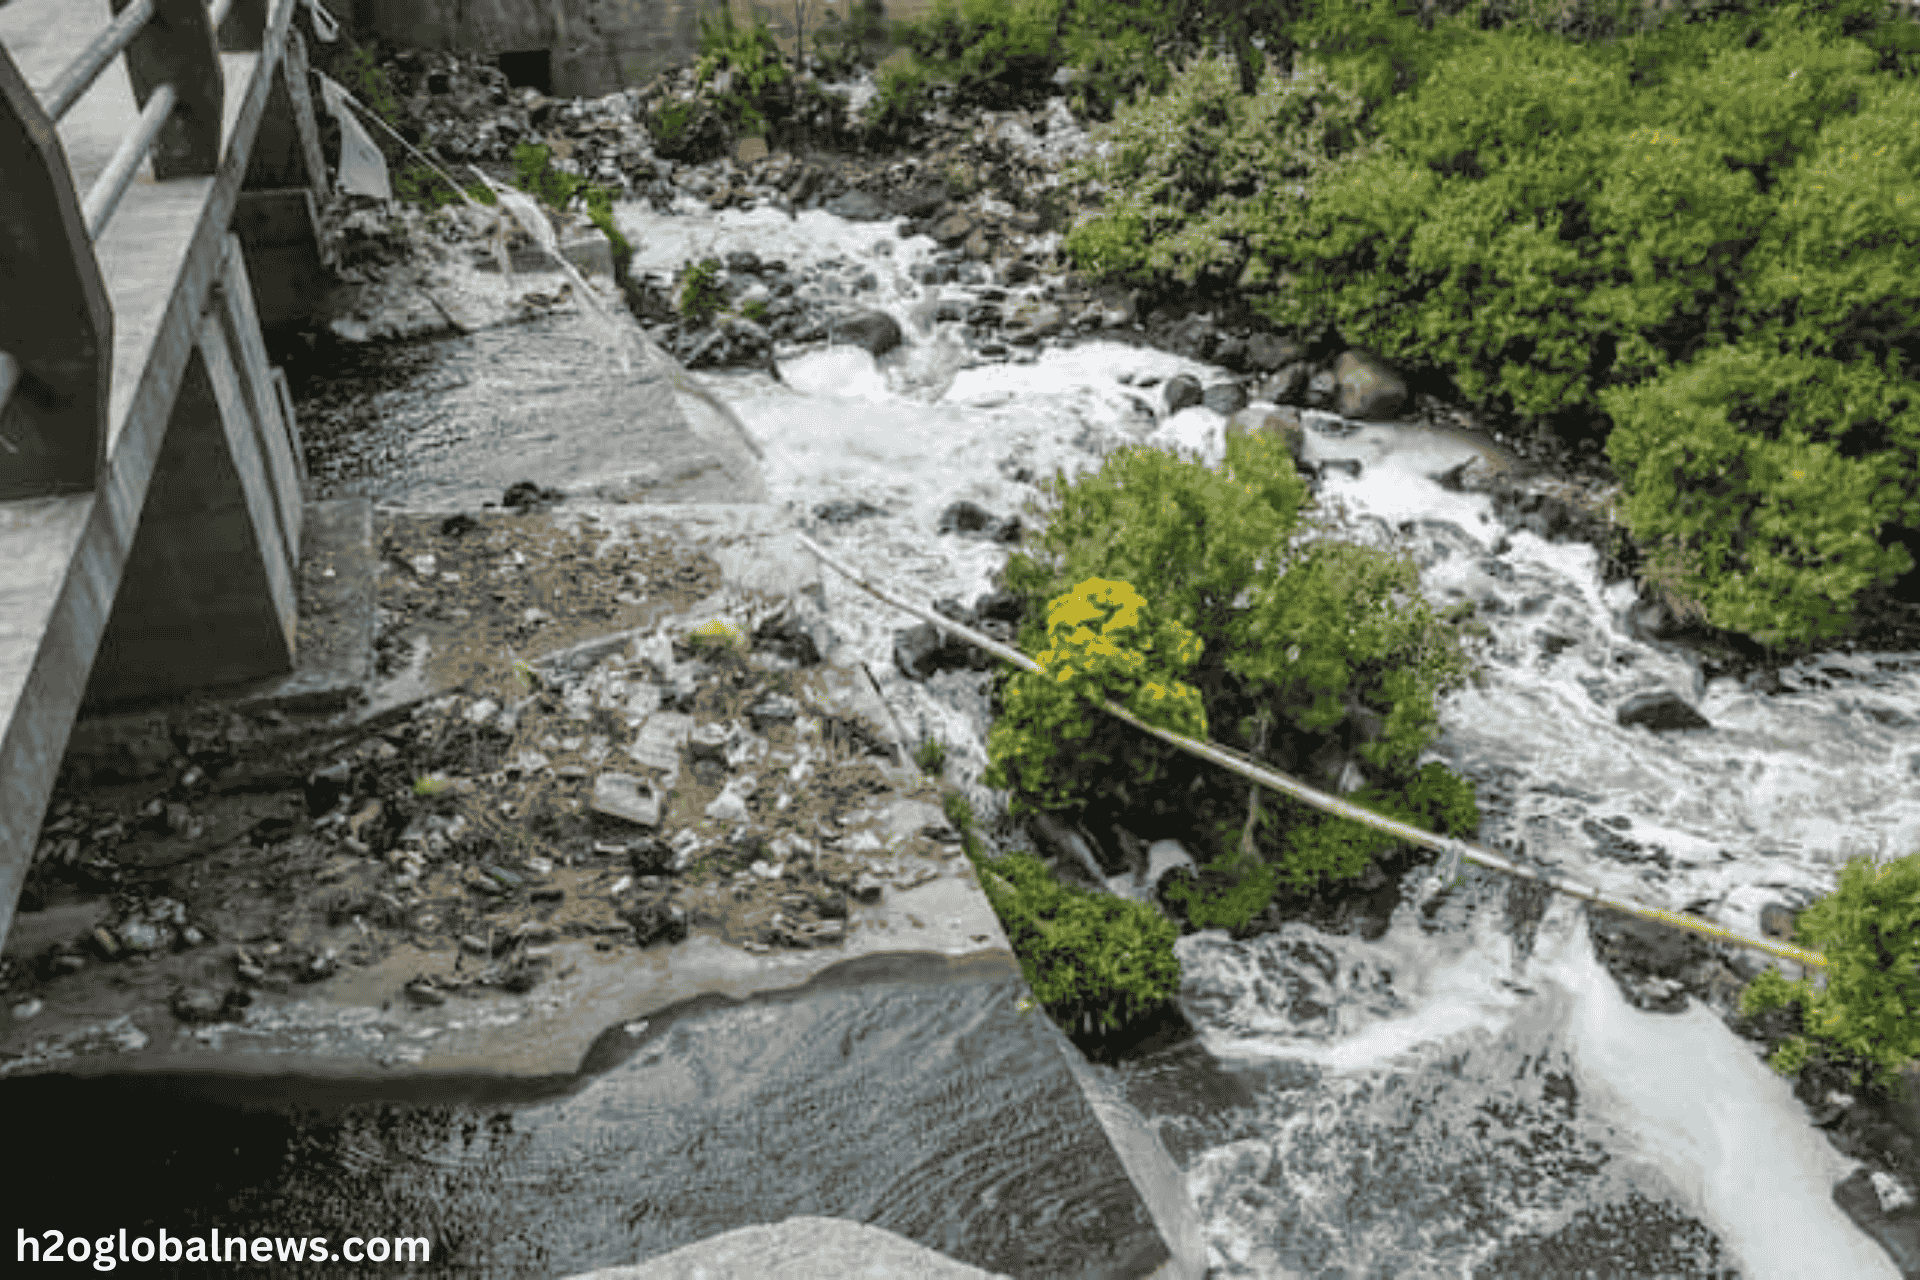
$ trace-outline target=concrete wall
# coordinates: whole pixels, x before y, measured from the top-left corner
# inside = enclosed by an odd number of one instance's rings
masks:
[[[363,12],[373,33],[405,46],[496,55],[507,52],[549,49],[553,92],[558,96],[596,96],[643,84],[658,71],[693,60],[698,55],[700,14],[717,12],[723,0],[367,0]],[[763,16],[785,48],[791,49],[795,0],[726,0],[743,24]],[[845,16],[850,0],[801,0],[808,31],[822,23],[827,8]],[[931,0],[893,0],[886,7],[890,19],[909,19],[931,6]]]

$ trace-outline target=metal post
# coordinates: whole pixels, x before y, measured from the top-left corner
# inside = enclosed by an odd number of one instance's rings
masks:
[[[0,173],[5,175],[5,198],[0,200],[0,297],[0,346],[17,366],[14,386],[0,413],[0,501],[91,491],[104,464],[113,338],[112,309],[75,194],[72,175],[53,123],[4,48],[0,48]]]
[[[154,0],[154,16],[126,50],[126,62],[136,100],[143,109],[152,93],[163,84],[173,85],[178,102],[158,136],[151,157],[155,178],[162,181],[176,177],[213,175],[219,167],[224,100],[224,80],[206,0]],[[110,0],[116,15],[133,0]]]

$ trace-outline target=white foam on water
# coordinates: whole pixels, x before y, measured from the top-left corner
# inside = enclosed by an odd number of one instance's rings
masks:
[[[1584,1097],[1604,1094],[1607,1116],[1635,1136],[1638,1153],[1672,1180],[1739,1258],[1745,1275],[1757,1280],[1844,1276],[1857,1280],[1897,1280],[1899,1273],[1883,1250],[1859,1230],[1833,1202],[1831,1188],[1857,1168],[1810,1125],[1787,1080],[1775,1073],[1713,1013],[1696,1003],[1681,1014],[1644,1013],[1628,1004],[1601,966],[1578,923],[1566,942],[1543,955],[1537,972],[1575,992],[1570,1034]]]

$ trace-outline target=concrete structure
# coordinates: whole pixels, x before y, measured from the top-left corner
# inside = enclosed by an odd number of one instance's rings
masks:
[[[271,285],[257,298],[254,280],[275,278],[291,240],[312,249],[311,192],[325,188],[300,39],[290,32],[294,0],[128,0],[16,0],[0,8],[0,176],[11,196],[0,216],[0,346],[8,376],[0,400],[0,537],[0,941],[4,938],[74,717],[84,701],[99,707],[291,670],[305,479],[285,385],[267,362],[258,313],[287,318],[291,302]]]
[[[543,91],[559,96],[599,96],[643,83],[661,70],[692,61],[699,55],[700,16],[718,13],[723,0],[490,0],[362,0],[354,8],[374,34],[403,45],[509,57],[503,68],[517,78],[546,78]],[[824,24],[827,10],[844,17],[859,0],[727,0],[742,25],[764,18],[784,50],[792,51],[797,8],[809,32]],[[931,7],[931,0],[887,0],[888,19],[906,20]]]

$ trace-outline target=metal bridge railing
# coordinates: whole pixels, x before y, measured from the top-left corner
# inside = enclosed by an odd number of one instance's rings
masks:
[[[0,183],[14,209],[0,215],[0,279],[8,280],[13,296],[0,315],[0,500],[91,491],[104,464],[114,318],[92,245],[104,234],[142,162],[150,160],[156,181],[214,175],[220,166],[226,85],[219,52],[261,48],[268,0],[112,0],[113,20],[51,82],[36,92],[27,86],[5,50],[0,48]],[[82,200],[75,202],[72,174],[55,128],[114,61],[123,57],[140,114]]]

